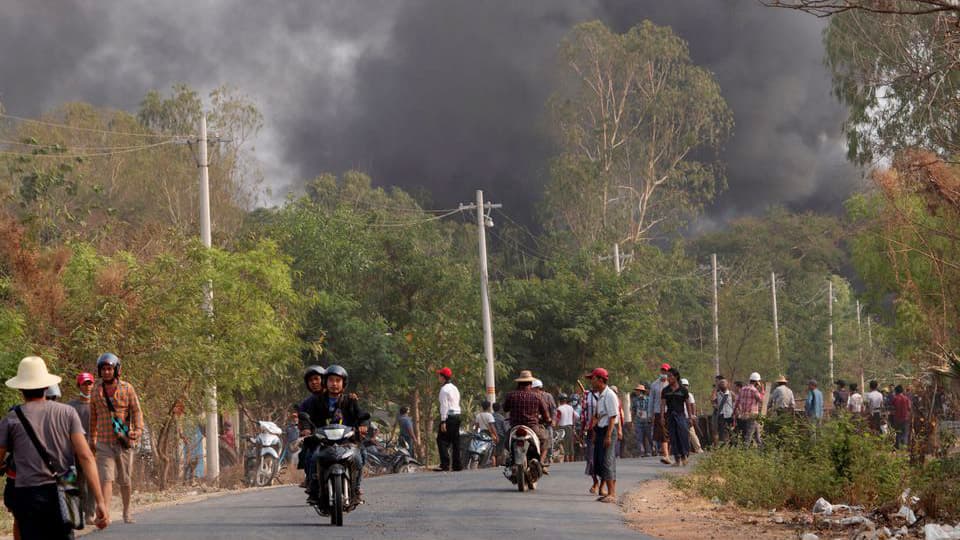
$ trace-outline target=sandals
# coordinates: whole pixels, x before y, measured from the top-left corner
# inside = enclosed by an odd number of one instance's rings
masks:
[[[589,493],[592,494],[597,494],[597,488],[598,487],[594,486],[589,489]]]
[[[607,495],[597,499],[598,502],[609,503],[617,503],[617,498],[609,495]]]

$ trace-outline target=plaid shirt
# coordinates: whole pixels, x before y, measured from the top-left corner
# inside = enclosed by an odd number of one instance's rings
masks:
[[[759,414],[761,405],[763,398],[761,394],[754,385],[748,384],[743,387],[740,392],[736,404],[737,416],[755,416]]]
[[[548,407],[545,401],[535,392],[529,389],[527,390],[516,390],[508,393],[503,404],[503,411],[510,414],[510,422],[511,426],[515,426],[522,425],[532,427],[550,423],[550,415]]]
[[[129,437],[131,441],[139,440],[143,429],[143,417],[136,391],[130,383],[120,380],[112,399],[117,415],[129,428]],[[113,442],[117,439],[114,433],[111,413],[104,398],[103,381],[98,381],[93,388],[90,409],[90,441],[94,446],[98,442]]]

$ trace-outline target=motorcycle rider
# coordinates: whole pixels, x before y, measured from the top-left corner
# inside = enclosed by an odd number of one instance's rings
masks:
[[[298,408],[299,412],[306,412],[305,408],[308,402],[313,396],[322,395],[324,392],[324,378],[326,371],[322,366],[316,365],[310,365],[305,369],[303,377],[305,386],[310,393],[310,396],[304,399],[300,404]],[[307,488],[307,479],[311,478],[312,466],[312,460],[309,459],[309,449],[303,445],[298,456],[298,461],[297,468],[304,470],[306,475],[301,487]],[[301,433],[302,436],[309,435],[309,429],[305,434]],[[298,417],[297,422],[301,424]],[[303,430],[302,425],[299,429]]]
[[[353,394],[346,394],[345,390],[348,383],[348,372],[340,365],[331,365],[326,369],[325,380],[325,392],[312,395],[303,404],[303,412],[308,415],[310,422],[301,419],[300,423],[301,435],[306,436],[311,433],[311,424],[318,427],[336,424],[352,427],[357,431],[361,440],[366,436],[367,426],[360,419],[364,414],[359,405],[357,397]],[[318,503],[319,485],[314,473],[316,446],[304,449],[308,454],[307,464],[308,502]],[[365,460],[362,449],[355,463],[352,476],[358,500],[362,501],[362,493],[360,483]]]
[[[530,370],[523,370],[515,381],[517,385],[517,389],[508,393],[504,401],[503,408],[504,412],[509,413],[509,419],[511,427],[522,425],[530,429],[536,434],[540,444],[540,460],[545,472],[548,465],[546,459],[548,450],[547,435],[543,425],[550,425],[552,421],[547,404],[531,387],[535,379]]]

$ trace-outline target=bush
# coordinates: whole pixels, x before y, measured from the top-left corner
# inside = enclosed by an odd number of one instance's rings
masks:
[[[818,497],[823,497],[832,502],[871,506],[895,499],[906,485],[903,471],[907,469],[907,457],[894,452],[889,441],[866,432],[854,421],[844,418],[831,421],[815,431],[806,420],[783,416],[765,422],[765,447],[761,449],[734,447],[721,448],[700,460],[690,477],[683,481],[684,485],[704,496],[755,508],[774,508],[781,507],[810,508]]]
[[[927,515],[939,518],[960,518],[960,457],[955,457],[934,460],[926,464],[920,472],[915,475],[915,490],[920,496],[922,509]]]

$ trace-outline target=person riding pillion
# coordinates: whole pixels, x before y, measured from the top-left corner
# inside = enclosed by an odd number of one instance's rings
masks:
[[[342,425],[354,428],[360,440],[366,435],[367,427],[361,419],[365,416],[355,395],[346,393],[346,388],[349,380],[347,371],[339,365],[332,365],[326,368],[325,381],[325,393],[311,395],[306,401],[303,408],[309,420],[301,419],[300,424],[301,434],[305,436],[311,433],[313,426]],[[319,486],[315,473],[316,448],[309,448],[308,493],[310,499],[317,499],[319,492]],[[357,453],[352,476],[358,499],[362,497],[360,486],[364,462],[363,451]]]

